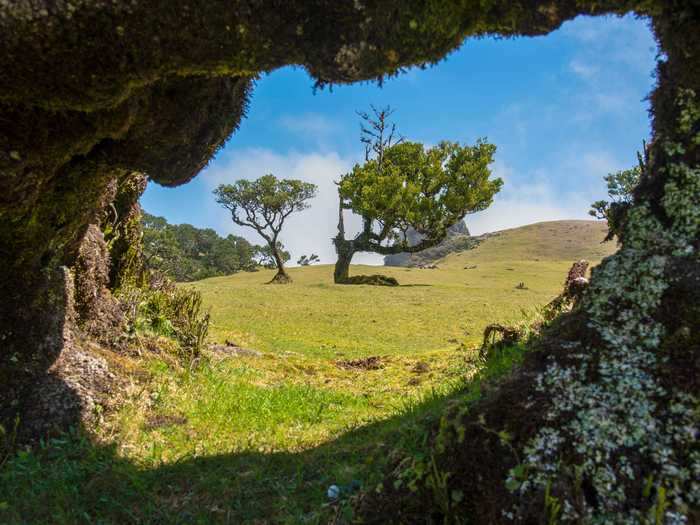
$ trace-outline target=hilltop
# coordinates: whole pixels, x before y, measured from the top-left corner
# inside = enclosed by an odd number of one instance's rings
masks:
[[[480,243],[487,241],[488,248],[481,251],[485,258],[492,260],[520,258],[524,260],[531,259],[536,252],[536,258],[558,260],[578,257],[595,260],[614,252],[615,243],[601,243],[601,231],[604,238],[607,231],[607,225],[601,221],[581,220],[566,220],[535,223],[530,225],[475,236],[471,236],[466,226],[462,221],[449,230],[446,239],[436,246],[414,254],[400,254],[384,257],[385,266],[417,267],[431,265],[453,254],[462,253],[477,247]]]
[[[606,222],[589,220],[563,220],[542,222],[511,229],[503,230],[475,237],[480,243],[474,250],[466,251],[455,257],[451,257],[447,260],[452,263],[475,261],[494,261],[505,260],[534,261],[538,260],[563,261],[571,261],[584,258],[592,262],[597,261],[615,252],[617,248],[615,241],[603,242],[608,230]]]

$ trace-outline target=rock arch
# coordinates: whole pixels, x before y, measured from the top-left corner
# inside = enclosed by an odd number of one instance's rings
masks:
[[[490,34],[506,36],[546,34],[576,16],[634,13],[649,17],[663,53],[657,68],[658,86],[650,96],[653,132],[646,175],[622,235],[621,250],[596,269],[569,341],[595,362],[631,366],[638,372],[637,403],[654,403],[648,414],[652,422],[667,416],[662,403],[683,394],[696,400],[700,326],[699,295],[700,200],[700,4],[693,0],[490,0],[481,2],[330,0],[276,2],[212,0],[65,0],[56,2],[23,0],[0,3],[0,284],[0,402],[5,416],[12,411],[23,387],[58,357],[71,321],[69,277],[61,267],[74,265],[80,240],[91,223],[114,196],[114,185],[134,172],[145,172],[152,181],[167,185],[180,184],[194,177],[238,126],[256,75],[291,63],[304,66],[320,85],[379,78],[400,72],[402,66],[437,62],[466,38]],[[623,395],[618,381],[602,373],[578,377],[569,387],[596,385],[612,398]],[[558,386],[556,366],[543,378],[557,406],[572,392]],[[668,374],[682,365],[693,372],[675,385]],[[615,511],[619,502],[606,500],[599,505],[601,511]],[[571,444],[577,440],[570,432],[561,438]]]

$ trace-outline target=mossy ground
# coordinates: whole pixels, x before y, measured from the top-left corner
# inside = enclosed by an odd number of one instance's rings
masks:
[[[330,265],[289,270],[294,282],[285,287],[265,286],[270,277],[262,272],[210,279],[193,284],[202,291],[213,316],[212,340],[222,342],[228,339],[263,355],[227,355],[219,351],[189,370],[162,356],[120,359],[119,366],[128,366],[135,383],[122,410],[109,416],[98,430],[99,444],[75,434],[8,458],[0,470],[0,523],[63,523],[326,523],[336,511],[324,494],[331,483],[346,486],[357,480],[364,489],[378,484],[388,463],[424,445],[430,420],[436,421],[454,398],[478,399],[481,379],[506,374],[521,357],[520,349],[508,349],[483,366],[476,351],[484,324],[491,322],[517,322],[558,293],[571,261],[583,257],[596,261],[615,246],[598,244],[605,234],[605,225],[586,222],[544,223],[502,233],[474,250],[449,257],[434,270],[381,269],[403,284],[399,288],[333,285]],[[338,361],[370,357],[379,355],[381,367],[338,366]],[[353,267],[352,273],[367,273],[371,268]],[[528,289],[515,288],[522,281]]]

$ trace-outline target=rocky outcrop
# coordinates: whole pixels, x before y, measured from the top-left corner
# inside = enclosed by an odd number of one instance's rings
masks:
[[[79,425],[89,428],[100,421],[105,413],[116,405],[116,394],[124,381],[111,370],[106,360],[95,352],[89,350],[89,344],[83,343],[73,340],[66,344],[59,357],[51,366],[46,374],[41,376],[28,390],[25,397],[19,436],[20,442],[31,442],[39,438],[58,433]]]
[[[141,219],[142,211],[138,200],[146,189],[147,181],[146,176],[138,172],[134,172],[120,182],[116,189],[116,193],[113,203],[103,213],[101,221],[101,228],[105,233],[105,238],[109,245],[110,268],[109,273],[109,288],[114,289],[118,287],[126,280],[136,278],[140,272],[143,265]]]
[[[163,181],[177,173],[185,180],[195,175],[236,127],[245,108],[249,78],[177,79],[141,90],[131,99],[111,109],[92,113],[73,111],[51,112],[18,104],[0,103],[0,122],[14,122],[0,129],[0,151],[11,152],[4,158],[0,153],[0,293],[3,299],[0,309],[0,337],[5,342],[0,356],[0,397],[13,404],[14,382],[22,383],[25,377],[44,373],[60,352],[60,346],[45,344],[47,340],[57,341],[49,333],[51,324],[43,320],[55,309],[53,297],[65,294],[66,290],[47,293],[47,286],[57,286],[52,277],[61,265],[75,266],[89,224],[100,224],[104,213],[112,204],[119,189],[137,172],[160,173]]]
[[[476,246],[479,242],[472,238],[464,221],[462,220],[447,229],[447,237],[439,244],[431,248],[415,253],[402,253],[384,256],[384,266],[412,267],[417,267],[424,266],[440,259],[451,253],[465,250]],[[407,235],[410,246],[417,244],[422,240],[422,236],[410,228]]]
[[[4,422],[6,428],[11,428],[16,415],[24,412],[29,401],[28,394],[38,380],[60,355],[61,351],[73,341],[76,316],[74,306],[74,290],[72,274],[67,267],[63,266],[55,269],[44,269],[31,283],[33,287],[23,295],[20,285],[12,289],[14,296],[5,296],[0,304],[2,327],[0,338],[3,353],[0,358],[0,421]],[[19,346],[20,341],[24,346]]]
[[[120,305],[109,290],[111,262],[110,255],[101,230],[97,225],[90,225],[80,245],[74,268],[75,282],[75,301],[78,324],[85,332],[100,341],[116,345],[119,338],[125,329],[124,316]]]

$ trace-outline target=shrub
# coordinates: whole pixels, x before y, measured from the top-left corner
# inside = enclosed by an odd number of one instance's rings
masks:
[[[203,311],[203,307],[201,293],[191,288],[180,288],[175,286],[173,282],[157,272],[152,272],[140,283],[131,283],[122,287],[117,293],[125,309],[130,332],[137,336],[145,336],[151,338],[167,337],[176,340],[180,359],[188,363],[201,356],[209,329],[210,314]]]

